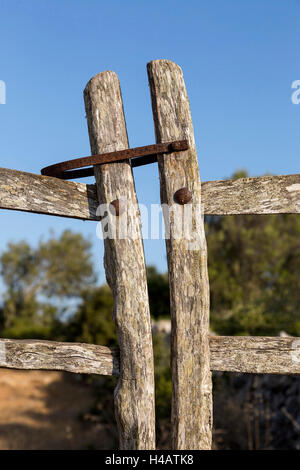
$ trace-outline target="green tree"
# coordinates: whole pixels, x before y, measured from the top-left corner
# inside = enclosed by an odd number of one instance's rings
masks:
[[[81,234],[76,234],[66,230],[58,239],[52,235],[49,240],[40,242],[37,248],[33,248],[27,242],[10,243],[0,257],[1,273],[6,289],[1,315],[3,332],[7,337],[33,337],[48,338],[52,333],[52,327],[58,323],[60,318],[67,309],[71,298],[79,298],[81,294],[95,279],[90,251],[91,246],[89,241],[83,238]]]
[[[111,346],[116,344],[116,337],[115,326],[112,319],[113,313],[113,298],[111,290],[107,285],[102,285],[104,286],[86,289],[82,294],[82,300],[75,315],[68,322],[66,330],[66,339],[81,342]]]
[[[291,334],[298,335],[300,331],[300,283],[298,274],[300,269],[300,219],[298,215],[280,215],[208,217],[206,221],[209,273],[211,293],[211,320],[212,328],[220,334],[275,335],[282,329]],[[245,172],[240,172],[233,177],[242,177],[246,176]]]
[[[80,341],[89,343],[106,345],[110,346],[116,344],[116,335],[115,326],[113,322],[113,298],[111,290],[106,284],[100,287],[96,286],[86,289],[82,294],[82,300],[74,317],[70,318],[66,328],[66,339],[71,340]],[[151,313],[154,318],[164,317],[169,315],[169,298],[168,275],[158,273],[155,267],[149,266],[147,270],[148,287]]]
[[[158,273],[157,269],[153,266],[149,266],[147,269],[147,277],[149,297],[150,307],[150,311],[153,318],[158,318],[171,316],[170,315],[169,284],[168,281],[168,274],[164,274]]]

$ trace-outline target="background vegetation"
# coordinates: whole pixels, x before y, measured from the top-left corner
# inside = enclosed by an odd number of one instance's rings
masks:
[[[235,335],[276,335],[282,330],[292,335],[300,336],[300,283],[299,279],[300,265],[300,218],[296,215],[277,215],[273,216],[231,216],[206,218],[206,229],[209,259],[209,271],[211,294],[211,328],[216,334]],[[111,346],[116,343],[115,329],[112,321],[113,301],[111,291],[107,285],[98,286],[91,257],[91,243],[79,234],[66,231],[58,238],[51,236],[47,242],[41,241],[35,249],[24,241],[9,244],[0,259],[1,274],[5,289],[0,309],[0,336],[8,338],[35,338],[64,341],[77,341]],[[169,343],[169,336],[156,334],[154,338],[156,370],[156,396],[158,419],[165,423],[159,429],[160,435],[167,426],[170,413],[171,387]],[[161,274],[152,266],[147,269],[151,314],[154,320],[170,317],[168,278],[166,274]],[[105,391],[110,394],[114,384],[114,380],[107,380]],[[245,172],[237,172],[233,178],[248,176]],[[103,382],[101,395],[103,400]]]

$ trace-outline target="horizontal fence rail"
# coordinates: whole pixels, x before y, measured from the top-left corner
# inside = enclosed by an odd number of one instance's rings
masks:
[[[211,181],[202,183],[202,201],[204,205],[204,213],[208,215],[230,215],[259,214],[300,213],[300,173],[294,175],[272,176],[267,176],[251,178],[243,178],[234,180]]]
[[[0,367],[27,370],[59,370],[76,373],[96,374],[105,375],[119,375],[119,352],[117,348],[110,348],[102,346],[78,343],[67,343],[39,340],[16,340],[0,339]]]
[[[210,339],[211,370],[246,373],[273,374],[300,374],[300,339],[292,337],[271,337],[229,336],[212,336]]]
[[[80,183],[64,181],[57,178],[22,172],[15,170],[0,168],[0,208],[5,209],[14,210],[72,218],[86,220],[97,220],[96,212],[98,204],[97,194],[95,185],[88,185]]]
[[[96,214],[98,203],[96,186],[73,182],[65,181],[55,178],[17,171],[4,168],[0,168],[0,208],[86,220],[99,220]],[[208,215],[276,214],[283,213],[300,213],[300,173],[295,175],[273,176],[266,176],[254,178],[244,178],[236,180],[209,181],[202,183],[202,201],[204,213]]]
[[[0,344],[0,367],[27,370],[59,370],[77,373],[119,376],[119,353],[117,348],[110,348],[102,346],[78,343],[62,343],[49,341],[31,340],[13,340],[1,339]],[[210,336],[210,370],[215,371],[222,371],[248,373],[295,374],[300,374],[300,339],[289,337],[266,337]]]

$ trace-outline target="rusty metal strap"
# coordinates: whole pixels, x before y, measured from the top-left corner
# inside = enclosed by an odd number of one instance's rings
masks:
[[[41,170],[41,175],[56,177],[64,180],[91,176],[94,174],[93,167],[89,168],[83,168],[88,166],[109,163],[114,163],[126,160],[130,161],[132,167],[135,167],[156,162],[158,154],[171,154],[174,152],[184,151],[188,149],[189,145],[187,140],[182,140],[180,141],[170,142],[145,146],[113,152],[75,159],[59,163],[46,167]]]

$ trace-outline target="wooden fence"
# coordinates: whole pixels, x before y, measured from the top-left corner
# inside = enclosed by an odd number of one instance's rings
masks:
[[[300,374],[296,338],[248,337],[221,337],[209,335],[209,290],[206,247],[203,222],[198,227],[200,234],[198,245],[189,251],[185,239],[177,240],[174,233],[175,228],[171,219],[170,226],[170,238],[166,239],[170,287],[172,331],[171,335],[172,401],[172,449],[210,449],[212,431],[212,392],[211,371],[288,374]],[[121,449],[155,449],[154,366],[150,316],[144,255],[139,211],[133,210],[127,222],[137,235],[134,239],[105,239],[105,274],[114,296],[114,315],[119,345],[118,350],[96,345],[0,339],[0,367],[23,369],[42,369],[119,376],[118,384],[115,392],[115,408]],[[171,61],[159,60],[147,64],[157,143],[185,139],[189,140],[189,150],[172,156],[158,156],[162,203],[172,204],[175,192],[182,188],[188,188],[193,203],[203,206],[205,214],[216,215],[300,213],[300,175],[270,176],[200,183],[189,102],[181,69]],[[0,169],[0,208],[96,221],[98,204],[109,203],[125,195],[130,206],[135,207],[137,200],[131,166],[127,161],[112,164],[94,165],[96,185],[88,185],[6,169]],[[129,148],[119,81],[115,73],[108,71],[93,77],[85,88],[84,95],[92,154],[96,154]]]

